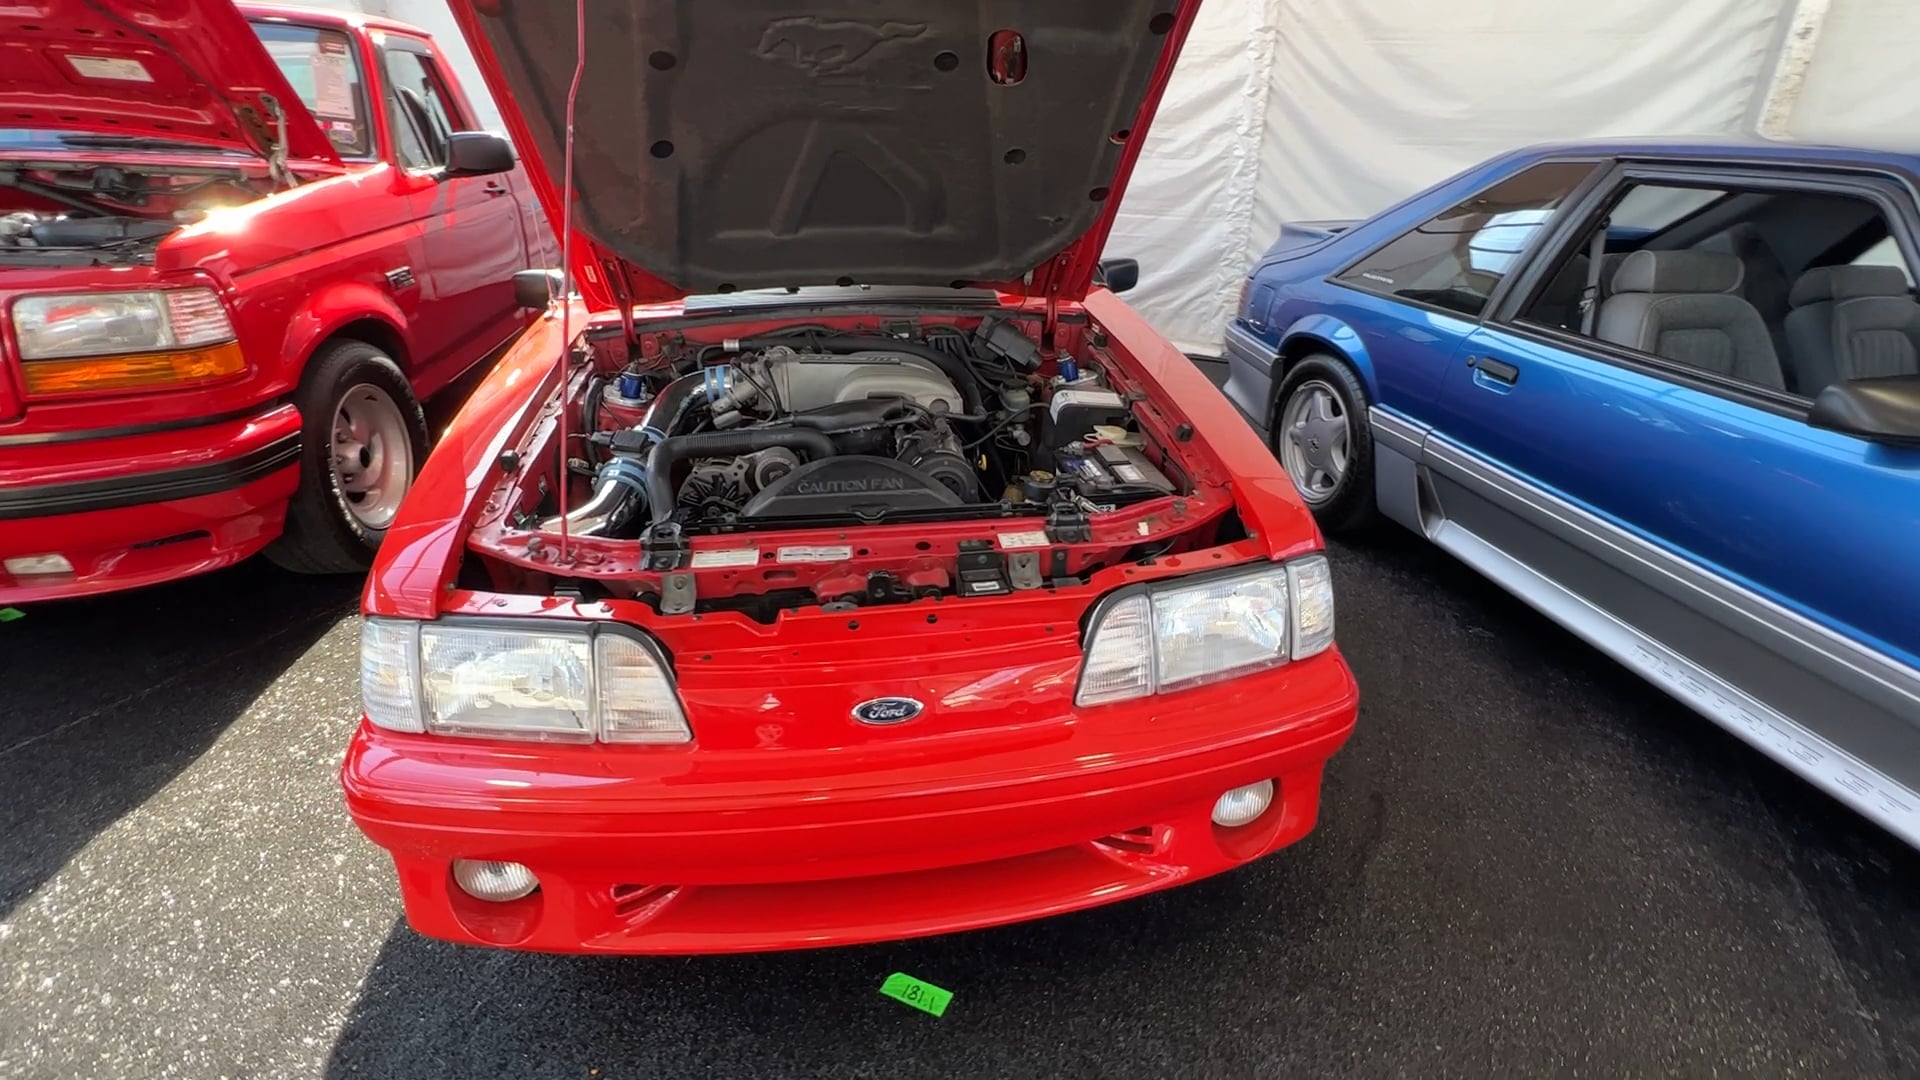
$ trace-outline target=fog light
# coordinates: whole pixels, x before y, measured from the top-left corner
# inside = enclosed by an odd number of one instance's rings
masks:
[[[5,558],[3,566],[10,575],[19,576],[70,574],[74,571],[72,565],[66,557],[58,554],[43,554],[37,555]]]
[[[540,883],[530,869],[521,864],[510,862],[471,860],[454,860],[452,867],[454,881],[463,891],[477,899],[495,902],[505,902],[519,899],[533,893]]]
[[[1217,800],[1210,819],[1216,824],[1225,827],[1235,827],[1247,825],[1257,819],[1269,809],[1274,798],[1275,786],[1273,780],[1265,780],[1257,783],[1229,790]]]

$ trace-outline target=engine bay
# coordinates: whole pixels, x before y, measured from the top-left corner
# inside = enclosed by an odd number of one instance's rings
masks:
[[[999,313],[947,321],[860,319],[645,332],[629,340],[594,339],[566,400],[565,468],[521,470],[491,504],[501,512],[475,531],[474,547],[501,560],[485,585],[644,598],[665,614],[738,609],[763,619],[802,605],[853,606],[947,596],[980,596],[1075,584],[1103,567],[1233,539],[1230,495],[1175,449],[1192,431],[1159,410],[1095,328],[1077,325],[1046,344],[1039,318]],[[539,447],[560,435],[557,424],[527,433],[514,460],[556,461]],[[547,580],[512,580],[520,571],[537,571]]]
[[[180,222],[163,219],[120,216],[80,216],[58,213],[18,211],[0,215],[0,250],[21,253],[54,253],[84,250],[91,251],[143,245],[167,236],[180,227]]]
[[[989,319],[974,335],[943,328],[916,339],[798,330],[701,348],[692,363],[651,370],[634,365],[589,386],[583,416],[595,476],[593,496],[566,516],[568,528],[582,535],[658,539],[763,528],[935,520],[963,514],[1044,513],[1057,507],[1095,512],[1177,491],[1175,483],[1146,455],[1129,411],[1097,365],[1055,361],[1043,375],[1039,349],[1017,332]]]
[[[242,204],[262,196],[267,189],[238,169],[180,166],[161,169],[92,164],[0,161],[0,260],[39,265],[115,265],[148,261],[159,241],[217,208]]]

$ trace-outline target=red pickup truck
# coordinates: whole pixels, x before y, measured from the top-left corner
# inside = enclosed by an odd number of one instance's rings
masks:
[[[369,563],[428,448],[421,402],[509,343],[529,317],[514,301],[513,274],[556,262],[554,237],[505,138],[475,131],[472,108],[431,39],[416,28],[373,17],[206,0],[33,0],[0,8],[0,605],[137,587],[229,565],[264,549],[276,563],[303,572],[354,572]]]

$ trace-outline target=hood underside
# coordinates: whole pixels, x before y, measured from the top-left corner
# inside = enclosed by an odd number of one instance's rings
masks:
[[[0,127],[86,132],[104,135],[182,141],[267,155],[279,137],[275,108],[285,113],[288,157],[337,161],[335,150],[230,0],[28,0],[0,6]]]
[[[842,283],[936,285],[966,282],[1039,292],[1030,276],[1064,254],[1097,258],[1140,137],[1198,0],[850,0],[585,0],[587,58],[576,109],[575,220],[605,255],[623,261],[637,299],[754,288]],[[476,51],[508,91],[553,193],[561,187],[567,98],[576,58],[572,11],[540,0],[454,0]],[[1055,279],[1054,295],[1076,291]]]

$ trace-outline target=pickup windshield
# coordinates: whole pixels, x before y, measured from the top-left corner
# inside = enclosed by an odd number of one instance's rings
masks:
[[[355,43],[342,31],[282,22],[255,22],[252,28],[277,66],[342,158],[370,158],[374,153],[365,84]]]

